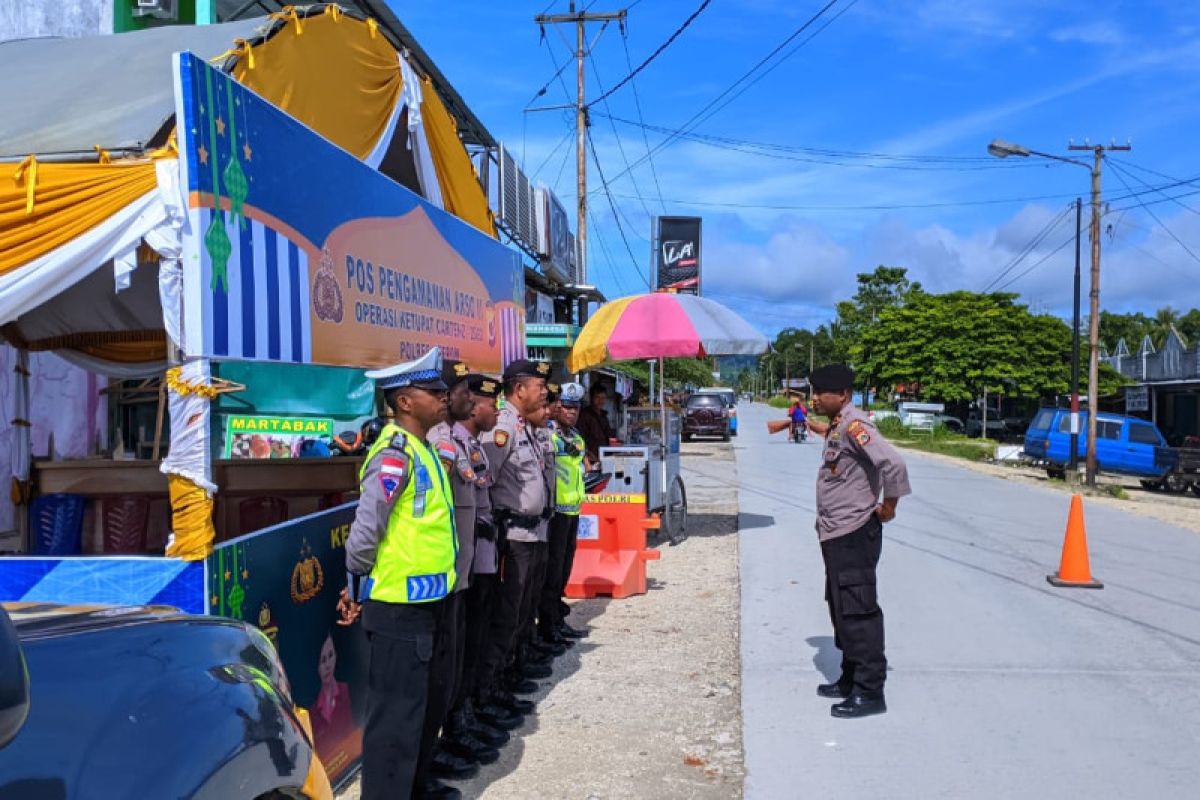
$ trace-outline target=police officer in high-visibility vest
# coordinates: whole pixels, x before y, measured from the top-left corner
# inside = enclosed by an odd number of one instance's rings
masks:
[[[429,429],[447,417],[447,391],[441,375],[441,353],[437,347],[418,360],[366,374],[376,382],[394,416],[369,451],[360,473],[360,500],[346,546],[348,585],[337,604],[342,624],[350,624],[361,615],[370,650],[367,705],[363,741],[362,798],[459,797],[457,790],[439,783],[427,774],[437,736],[425,736],[431,675],[438,667],[434,660],[445,599],[455,586],[457,545],[451,487],[440,460],[426,441]]]
[[[584,481],[586,446],[584,439],[575,427],[585,390],[579,383],[566,383],[561,386],[551,427],[552,441],[555,453],[556,495],[555,514],[550,523],[547,571],[538,609],[538,634],[543,641],[562,644],[586,636],[586,632],[576,630],[565,623],[561,600],[572,568],[579,522],[580,507],[584,499]]]

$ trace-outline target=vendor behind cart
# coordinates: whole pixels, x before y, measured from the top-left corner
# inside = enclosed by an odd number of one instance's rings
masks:
[[[592,463],[600,463],[599,452],[601,448],[620,444],[615,431],[607,415],[608,391],[604,385],[597,383],[592,386],[589,393],[590,404],[580,411],[576,428],[585,441],[587,456]]]

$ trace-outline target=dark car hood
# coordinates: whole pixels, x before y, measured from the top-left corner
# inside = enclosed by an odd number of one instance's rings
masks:
[[[134,624],[187,619],[188,615],[171,606],[136,606],[74,605],[43,603],[13,602],[3,604],[4,609],[8,612],[22,640],[28,640],[94,631]]]

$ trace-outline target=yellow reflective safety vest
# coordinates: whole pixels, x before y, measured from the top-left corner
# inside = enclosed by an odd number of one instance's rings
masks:
[[[582,436],[575,429],[566,434],[556,428],[551,435],[555,449],[556,493],[556,512],[569,515],[578,515],[585,495],[583,475],[586,444]]]
[[[398,436],[403,438],[403,451],[408,463],[407,484],[393,506],[387,521],[386,532],[379,544],[367,587],[366,598],[391,603],[421,603],[439,600],[448,595],[456,583],[455,562],[457,547],[452,491],[440,461],[426,443],[418,440],[393,423],[388,423],[369,450],[359,474],[360,486],[371,461]]]

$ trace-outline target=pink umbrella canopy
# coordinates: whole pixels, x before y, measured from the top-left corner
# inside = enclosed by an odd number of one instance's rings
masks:
[[[768,339],[737,314],[715,301],[688,294],[652,293],[618,299],[602,306],[581,332],[567,360],[568,370],[578,372],[607,362],[662,358],[684,358],[723,355],[755,355],[768,351]]]

